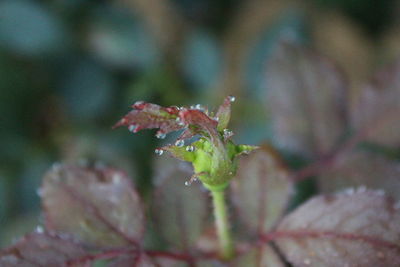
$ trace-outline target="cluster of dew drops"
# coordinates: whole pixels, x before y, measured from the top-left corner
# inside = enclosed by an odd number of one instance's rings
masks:
[[[208,115],[208,110],[204,108],[201,104],[198,104],[190,106],[190,109],[195,109],[200,110],[204,112]],[[226,139],[232,136],[233,135],[232,131],[228,129],[224,129],[223,134],[224,138]],[[181,139],[180,139],[176,141],[174,145],[178,147],[182,147],[185,146],[185,141]],[[197,181],[197,177],[193,176],[187,181],[185,183],[186,186],[191,186],[192,182]],[[161,139],[165,139],[167,134],[159,132],[156,134],[156,138]],[[154,151],[156,155],[160,156],[164,154],[164,150],[159,148],[158,148]],[[194,152],[195,151],[195,147],[191,145],[190,145],[186,147],[186,151],[190,152]],[[233,102],[237,99],[233,96],[229,96],[229,102]],[[181,121],[179,117],[176,118],[177,122],[182,123],[182,127],[185,124]],[[135,131],[136,128],[134,125],[130,125],[134,127],[133,129],[128,128],[131,131]],[[218,119],[216,116],[215,120],[218,121]],[[178,109],[180,109],[179,106]]]

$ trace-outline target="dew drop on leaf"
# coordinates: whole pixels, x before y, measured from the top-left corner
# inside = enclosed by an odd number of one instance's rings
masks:
[[[186,149],[186,151],[191,152],[192,152],[196,149],[195,148],[194,146],[187,146]]]
[[[137,129],[137,125],[130,125],[128,128],[129,131],[133,133],[135,133],[136,129]]]
[[[165,152],[161,149],[155,149],[155,154],[159,155],[160,156]]]
[[[156,138],[161,139],[165,139],[166,138],[166,134],[161,132],[159,132],[156,134]]]
[[[176,146],[179,147],[183,147],[184,145],[184,140],[177,140],[175,143]]]
[[[223,135],[225,139],[229,138],[233,136],[233,132],[232,131],[228,129],[224,129],[223,131]]]

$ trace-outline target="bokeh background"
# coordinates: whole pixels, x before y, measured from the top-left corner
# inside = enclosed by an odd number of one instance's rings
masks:
[[[236,142],[256,144],[269,140],[270,134],[269,116],[264,107],[265,92],[268,88],[268,80],[265,76],[265,65],[275,46],[283,39],[313,47],[340,64],[351,82],[352,94],[357,92],[357,85],[366,79],[376,67],[395,58],[400,52],[400,2],[393,0],[306,0],[300,1],[274,0],[119,0],[114,1],[60,0],[0,0],[0,246],[8,245],[13,238],[28,232],[41,221],[37,219],[40,208],[38,190],[43,175],[54,162],[64,161],[77,162],[84,161],[105,163],[124,169],[133,176],[139,189],[145,196],[151,187],[153,150],[158,141],[150,130],[133,136],[125,129],[111,130],[111,126],[128,111],[130,104],[139,99],[164,105],[178,105],[207,103],[213,108],[229,93],[237,97],[234,107],[233,124]],[[304,165],[308,159],[290,158],[289,162],[294,166]]]

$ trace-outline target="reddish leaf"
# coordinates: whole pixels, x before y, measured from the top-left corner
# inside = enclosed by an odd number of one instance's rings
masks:
[[[352,187],[365,186],[369,188],[382,189],[390,195],[399,199],[400,197],[400,165],[398,162],[388,159],[383,156],[368,152],[358,151],[352,151],[341,155],[337,160],[334,166],[325,170],[318,178],[318,182],[321,190],[324,192],[331,192],[348,187]]]
[[[197,134],[207,135],[213,139],[218,139],[217,125],[217,121],[211,118],[201,109],[195,106],[190,108],[178,108],[174,106],[170,107],[162,107],[158,105],[140,101],[131,106],[135,109],[130,112],[114,125],[114,128],[122,126],[127,126],[129,130],[135,133],[143,129],[160,128],[156,135],[160,136],[185,128],[185,130],[178,140],[190,138]]]
[[[251,230],[262,233],[268,232],[278,219],[283,213],[290,197],[292,190],[292,184],[289,179],[289,175],[287,170],[284,166],[274,150],[271,147],[265,146],[240,160],[237,175],[232,182],[232,195],[233,201],[238,211],[239,219],[246,223]]]
[[[344,131],[346,124],[344,118],[347,90],[346,84],[341,74],[330,61],[308,50],[294,45],[282,44],[268,63],[267,70],[267,98],[268,110],[271,114],[273,133],[273,137],[279,146],[297,153],[308,155],[328,153],[334,147]]]
[[[356,100],[352,112],[352,125],[358,130],[364,132],[368,140],[381,144],[391,146],[400,146],[400,126],[399,122],[400,106],[400,59],[391,65],[385,68],[379,72],[371,83],[366,86]]]
[[[203,111],[195,109],[182,109],[179,114],[181,121],[186,124],[198,126],[201,130],[205,131],[211,138],[216,139],[218,138],[218,133],[216,128],[218,123],[203,112]]]
[[[315,197],[287,216],[279,226],[276,232],[270,235],[275,239],[278,246],[290,263],[296,266],[369,266],[400,266],[400,214],[399,205],[395,206],[393,201],[379,193],[371,191],[359,190],[335,195]]]
[[[47,233],[33,233],[24,237],[13,246],[6,249],[0,252],[0,266],[4,267],[27,266],[47,266],[51,267],[62,266],[67,266],[67,262],[83,257],[89,253],[80,245],[77,243],[55,235],[51,235]],[[70,266],[89,266],[84,262]]]
[[[128,126],[129,130],[135,133],[143,129],[159,128],[159,134],[166,134],[170,132],[178,130],[183,128],[176,119],[178,116],[179,110],[175,107],[170,107],[166,108],[155,104],[147,103],[140,101],[131,106],[136,110],[131,111],[118,122],[115,124],[114,128],[122,126]]]
[[[210,212],[208,209],[207,196],[202,190],[200,183],[193,183],[190,187],[184,186],[185,180],[189,179],[193,172],[187,165],[170,158],[164,158],[157,161],[156,173],[157,187],[153,200],[154,201],[152,210],[156,221],[155,225],[158,231],[163,237],[172,247],[182,249],[188,249],[192,247],[204,230],[207,216]]]
[[[141,239],[143,234],[144,218],[142,207],[138,196],[126,174],[111,168],[99,167],[92,168],[69,165],[59,165],[49,171],[45,177],[42,189],[43,195],[43,203],[46,219],[46,228],[67,233],[87,244],[106,247],[130,245],[136,245]]]

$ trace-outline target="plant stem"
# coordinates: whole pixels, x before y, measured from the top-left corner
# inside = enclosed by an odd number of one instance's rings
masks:
[[[220,256],[224,259],[229,259],[233,257],[234,253],[232,238],[230,232],[230,225],[229,225],[227,209],[226,204],[224,192],[222,189],[217,191],[211,191],[212,199],[213,197],[214,214],[217,231],[217,235],[219,240],[220,250]]]

